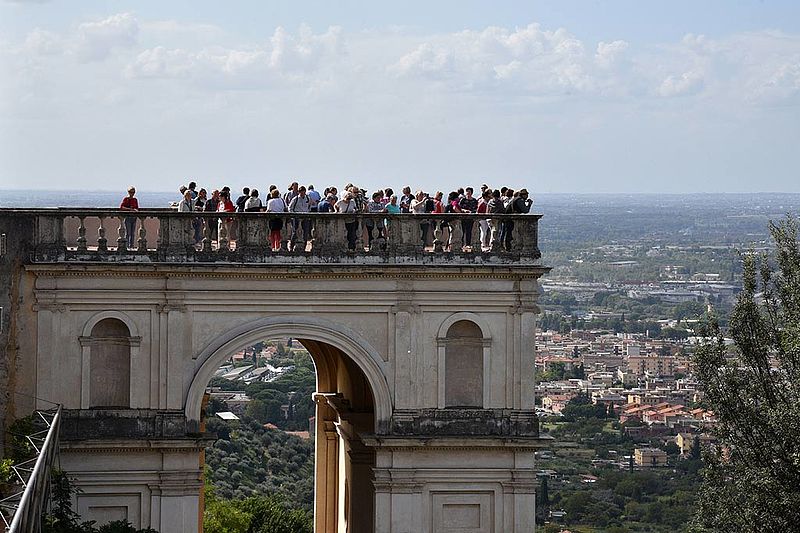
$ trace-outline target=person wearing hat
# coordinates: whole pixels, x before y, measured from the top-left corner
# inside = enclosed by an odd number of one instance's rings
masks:
[[[508,205],[506,212],[510,214],[525,214],[529,213],[532,202],[528,197],[528,191],[523,188],[514,194]],[[511,245],[513,238],[513,234],[514,222],[510,220],[504,222],[504,231],[503,235],[504,239],[503,245],[507,251],[511,251]]]

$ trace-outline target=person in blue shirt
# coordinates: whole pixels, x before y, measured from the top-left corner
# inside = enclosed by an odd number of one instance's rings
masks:
[[[336,200],[334,195],[330,194],[324,199],[320,201],[317,207],[317,211],[321,213],[326,213],[334,211],[334,205]]]
[[[313,185],[308,185],[307,191],[307,195],[310,201],[310,212],[318,212],[318,205],[321,201],[321,197],[320,193],[315,190]]]

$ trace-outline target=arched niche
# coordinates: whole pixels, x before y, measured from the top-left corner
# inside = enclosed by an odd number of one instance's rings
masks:
[[[134,349],[138,350],[140,337],[131,335],[131,330],[126,322],[115,316],[98,316],[88,322],[83,330],[86,334],[79,338],[82,350],[81,408],[131,408],[131,367]]]
[[[446,319],[440,327],[437,339],[439,360],[438,385],[438,408],[483,408],[489,397],[489,361],[491,349],[491,341],[488,326],[482,318],[472,313],[455,313]]]

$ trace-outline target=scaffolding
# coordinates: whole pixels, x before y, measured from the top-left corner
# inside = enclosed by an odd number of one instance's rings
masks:
[[[42,516],[49,499],[51,471],[58,458],[59,446],[59,435],[62,407],[59,405],[51,409],[34,411],[31,418],[33,430],[25,434],[14,434],[28,444],[34,453],[33,457],[19,462],[11,466],[13,477],[11,481],[12,493],[0,500],[0,517],[6,533],[40,533],[42,525]]]

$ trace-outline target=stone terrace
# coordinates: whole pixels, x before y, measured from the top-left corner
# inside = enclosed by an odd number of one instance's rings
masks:
[[[222,223],[218,235],[214,233],[221,215],[207,212],[186,213],[169,210],[141,210],[133,214],[115,209],[60,209],[0,209],[0,218],[13,218],[20,228],[33,225],[35,240],[33,244],[33,262],[211,263],[284,264],[364,264],[532,265],[539,266],[538,222],[542,215],[494,215],[493,220],[513,223],[511,250],[502,249],[495,234],[490,249],[481,250],[479,221],[487,215],[465,214],[438,214],[434,216],[405,214],[322,214],[226,213],[224,217],[232,220],[230,236]],[[281,250],[270,250],[268,221],[274,218],[283,218]],[[297,232],[292,233],[290,221],[309,219],[313,228],[310,242],[304,248]],[[131,216],[138,219],[135,247],[129,248],[126,244],[124,219]],[[345,223],[355,219],[360,223],[355,250],[348,250]],[[385,237],[377,237],[369,247],[364,229],[368,223],[377,226],[386,223]],[[473,243],[464,242],[462,220],[473,224]],[[452,233],[448,247],[447,232],[440,229],[440,222],[448,222]],[[429,228],[427,241],[423,243],[422,232],[427,223]],[[195,244],[195,227],[199,228],[202,238]]]

